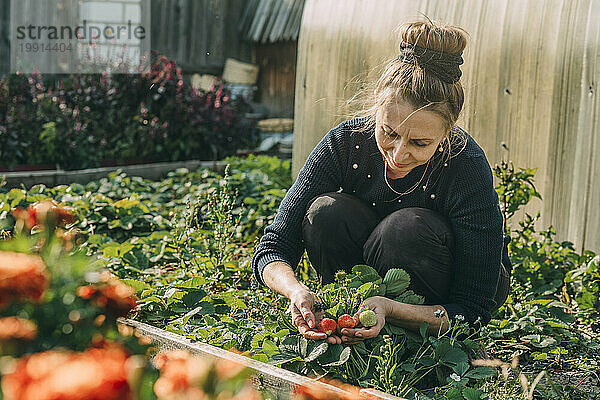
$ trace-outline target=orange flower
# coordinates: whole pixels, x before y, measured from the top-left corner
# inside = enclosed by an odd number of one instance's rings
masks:
[[[159,353],[154,360],[155,365],[161,372],[160,376],[155,383],[154,388],[155,393],[159,399],[168,399],[176,396],[179,399],[193,398],[193,396],[198,396],[202,399],[203,392],[198,386],[203,383],[207,376],[210,368],[210,363],[197,357],[193,357],[190,353],[182,350],[175,350]]]
[[[159,379],[155,382],[154,390],[159,400],[168,400],[172,399],[185,400],[214,398],[236,400],[257,400],[261,398],[258,392],[252,388],[249,382],[242,386],[236,394],[231,393],[231,388],[224,389],[222,393],[212,393],[228,380],[246,370],[244,366],[232,361],[224,360],[206,360],[182,350],[175,350],[159,353],[154,359],[154,363],[161,373]]]
[[[321,381],[315,381],[314,384],[308,384],[296,386],[293,397],[294,400],[360,400],[360,388],[347,384],[341,382],[337,380],[323,380]],[[335,388],[327,387],[321,383],[327,383]]]
[[[137,300],[135,296],[135,290],[129,286],[116,279],[110,279],[106,282],[80,287],[77,290],[77,295],[85,299],[91,299],[92,303],[98,306],[105,308],[117,317],[126,316],[129,312],[135,308],[137,304]]]
[[[7,400],[124,400],[133,398],[127,379],[128,373],[127,361],[129,357],[122,348],[115,346],[101,349],[90,349],[82,353],[74,353],[51,351],[31,355],[18,360],[14,371],[3,376],[2,383],[2,390]]]
[[[4,318],[0,318],[0,342],[7,341],[12,339],[33,340],[37,333],[37,326],[33,322],[26,319],[15,317],[6,317]]]
[[[60,206],[60,204],[54,200],[48,199],[33,203],[25,210],[18,208],[12,211],[13,216],[18,220],[21,220],[28,229],[30,229],[36,226],[43,226],[49,224],[63,227],[74,222],[76,218],[73,213],[69,210]]]
[[[39,256],[13,252],[0,251],[0,307],[3,307],[13,300],[18,299],[25,299],[39,301],[48,284],[48,276],[45,265]]]

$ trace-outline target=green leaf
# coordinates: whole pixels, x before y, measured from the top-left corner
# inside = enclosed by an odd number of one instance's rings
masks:
[[[186,306],[189,307],[195,307],[201,300],[205,298],[207,294],[205,291],[196,289],[197,290],[191,290],[187,293],[183,295],[181,299]]]
[[[383,330],[384,328],[385,333],[389,335],[404,335],[406,334],[406,330],[396,325],[390,324],[385,324]],[[362,343],[364,342],[359,342]]]
[[[119,208],[128,209],[140,204],[139,200],[122,199],[114,203],[114,207]]]
[[[461,389],[457,387],[451,387],[445,394],[445,398],[449,400],[464,400]]]
[[[103,257],[106,258],[114,258],[119,257],[119,247],[120,245],[116,243],[109,243],[103,250]]]
[[[401,294],[394,299],[396,301],[404,303],[416,305],[420,305],[424,303],[424,298],[421,296],[416,294],[411,290],[406,290]]]
[[[253,354],[251,358],[258,361],[265,363],[269,362],[269,358],[266,354],[260,353],[258,354]]]
[[[209,315],[214,314],[215,310],[213,304],[208,302],[201,302],[199,306],[190,311],[178,319],[178,322],[181,323],[186,324],[192,316],[197,315]]]
[[[161,298],[155,295],[154,295],[144,298],[140,301],[140,305],[144,306],[145,305],[152,303],[156,303],[161,305],[161,306],[165,307],[167,306],[164,300]]]
[[[413,364],[402,364],[400,367],[401,370],[407,372],[415,372],[416,370],[415,365]]]
[[[300,355],[300,339],[299,341],[300,336],[295,335],[293,336],[289,336],[284,339],[279,346],[280,350],[282,354],[296,355]]]
[[[295,355],[278,353],[273,356],[268,362],[268,364],[277,366],[282,364],[291,362],[296,361],[300,361],[301,359],[300,357]]]
[[[468,363],[468,357],[466,353],[462,350],[457,348],[452,347],[448,342],[444,341],[438,343],[434,350],[435,354],[438,356],[441,362],[450,366],[454,366],[462,362]]]
[[[462,396],[463,394],[465,400],[479,400],[483,398],[484,392],[483,390],[467,387],[466,387],[462,389]]]
[[[422,323],[419,329],[421,336],[424,340],[427,338],[428,334],[427,334],[429,326],[429,323],[427,322],[423,322],[425,323]]]
[[[147,284],[147,283],[131,279],[120,279],[123,283],[133,288],[136,292],[136,293],[140,293],[142,291],[147,289],[151,289],[150,285]]]
[[[358,287],[358,291],[362,298],[366,298],[371,297],[374,285],[374,283],[372,282],[368,282]]]
[[[471,378],[476,380],[489,378],[490,377],[495,376],[495,372],[492,368],[488,367],[477,367],[467,372],[464,376],[468,378]]]
[[[182,284],[177,285],[177,287],[184,288],[198,288],[207,283],[209,281],[203,277],[197,276],[180,283]]]
[[[329,346],[327,342],[324,342],[314,347],[310,352],[307,357],[303,359],[307,362],[311,362],[315,360],[320,356],[326,352]]]
[[[398,296],[405,291],[408,287],[410,283],[410,277],[408,273],[401,269],[395,268],[387,271],[383,281],[387,286],[386,295],[392,298]]]
[[[381,283],[381,278],[375,269],[367,265],[357,265],[352,268],[352,272],[357,275],[360,281],[364,283],[370,282]]]
[[[455,348],[453,348],[444,355],[441,359],[441,361],[447,364],[456,365],[463,363],[468,364],[468,357],[466,353],[462,350]]]
[[[11,208],[13,208],[19,205],[19,204],[26,196],[25,192],[23,190],[14,188],[9,191],[7,195],[7,198],[11,200],[10,205]]]
[[[270,358],[279,353],[279,349],[277,345],[271,340],[267,339],[265,339],[262,345],[262,349],[266,355]]]
[[[301,336],[299,338],[299,351],[302,358],[305,358],[307,353],[308,342],[307,339]]]
[[[469,369],[469,365],[468,362],[458,362],[453,368],[454,372],[456,372],[459,376],[463,376],[468,370]]]
[[[255,350],[261,348],[262,350],[262,342],[269,336],[270,336],[269,332],[263,331],[256,333],[252,338],[250,344],[251,348]]]
[[[433,358],[424,356],[426,357],[420,357],[420,358],[416,360],[416,363],[423,365],[424,367],[428,367],[432,366],[436,364],[436,362]]]
[[[335,360],[329,363],[322,364],[323,367],[328,367],[339,366],[345,364],[349,360],[351,352],[350,346],[344,347],[340,345],[334,345],[336,346],[331,346],[332,350],[332,358]]]

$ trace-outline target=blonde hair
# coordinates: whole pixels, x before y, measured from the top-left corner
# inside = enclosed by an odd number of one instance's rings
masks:
[[[452,156],[451,149],[457,140],[464,145],[467,137],[454,128],[464,104],[464,92],[460,80],[450,83],[433,73],[429,72],[419,64],[402,61],[402,57],[395,57],[387,62],[383,71],[375,83],[365,88],[350,100],[351,104],[355,102],[359,103],[359,110],[356,116],[371,117],[368,124],[361,129],[368,130],[374,126],[376,113],[382,107],[399,100],[408,102],[415,110],[422,109],[434,112],[441,116],[445,122],[448,134],[443,140],[448,144],[443,147],[447,159]],[[403,42],[423,48],[449,54],[461,54],[467,45],[467,32],[461,27],[437,23],[428,19],[424,21],[416,21],[407,23],[400,28],[400,35]]]

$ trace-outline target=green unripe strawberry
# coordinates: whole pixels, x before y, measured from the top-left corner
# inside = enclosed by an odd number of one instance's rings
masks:
[[[359,320],[361,324],[365,327],[370,327],[376,325],[377,321],[377,317],[374,311],[373,311],[369,309],[362,311],[359,315]]]

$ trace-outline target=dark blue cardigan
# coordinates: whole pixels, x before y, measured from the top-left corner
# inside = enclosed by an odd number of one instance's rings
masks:
[[[419,207],[431,209],[446,217],[451,225],[454,236],[454,278],[447,303],[443,305],[451,318],[462,314],[469,323],[480,317],[483,324],[488,324],[495,305],[494,297],[500,270],[503,244],[502,217],[490,167],[483,151],[469,134],[457,127],[452,132],[455,138],[462,136],[467,141],[456,141],[452,146],[452,156],[448,161],[438,150],[427,166],[422,165],[413,169],[404,178],[387,180],[397,192],[404,193],[421,180],[415,191],[400,197],[386,186],[384,179],[384,162],[376,144],[373,127],[368,118],[358,118],[342,123],[328,132],[311,153],[296,180],[283,199],[273,224],[266,228],[253,256],[252,265],[256,279],[263,285],[262,273],[265,266],[274,261],[282,261],[296,268],[304,250],[301,227],[309,201],[319,194],[337,191],[353,194],[371,204],[381,218],[399,209],[407,207]]]

